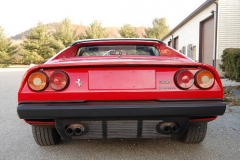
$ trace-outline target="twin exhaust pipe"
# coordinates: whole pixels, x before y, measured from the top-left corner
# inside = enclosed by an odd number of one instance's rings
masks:
[[[167,134],[174,133],[175,133],[179,132],[180,128],[179,127],[176,123],[170,122],[165,122],[167,123],[162,123],[160,126],[160,132]]]
[[[83,125],[81,124],[70,124],[72,125],[68,125],[65,131],[65,133],[69,136],[73,136],[73,135],[77,136],[81,136],[83,133],[85,129]]]

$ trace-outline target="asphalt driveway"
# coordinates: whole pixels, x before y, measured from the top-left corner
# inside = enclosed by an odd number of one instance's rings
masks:
[[[219,117],[214,121],[209,123],[208,130],[205,140],[200,144],[185,144],[173,139],[168,138],[156,139],[140,139],[96,140],[70,140],[72,141],[63,140],[60,144],[53,146],[41,147],[35,144],[31,131],[31,126],[19,119],[16,111],[17,103],[17,92],[25,70],[19,70],[17,71],[10,71],[0,72],[0,159],[71,159],[240,159],[240,106],[230,107],[229,106],[224,116]]]

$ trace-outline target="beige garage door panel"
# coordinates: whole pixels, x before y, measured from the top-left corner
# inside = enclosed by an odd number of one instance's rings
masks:
[[[203,41],[202,43],[203,51],[202,49],[203,53],[202,55],[203,57],[203,63],[205,63],[213,66],[213,57],[214,41],[214,18],[212,18],[203,23],[203,27],[202,31],[203,36],[202,41]]]

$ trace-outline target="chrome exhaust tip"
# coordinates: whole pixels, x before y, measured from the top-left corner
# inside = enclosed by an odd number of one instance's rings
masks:
[[[171,125],[171,130],[174,134],[175,133],[179,132],[179,127],[177,125],[173,125],[172,127]]]
[[[84,130],[84,128],[80,126],[80,127],[75,128],[74,133],[74,135],[78,136],[82,135],[82,134]]]
[[[66,128],[65,132],[68,136],[72,136],[74,132],[74,129],[71,127],[67,127],[69,128]]]

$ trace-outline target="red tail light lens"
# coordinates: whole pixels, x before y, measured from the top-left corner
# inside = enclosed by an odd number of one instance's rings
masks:
[[[197,86],[202,89],[207,89],[211,87],[212,87],[212,86],[214,82],[214,78],[213,74],[209,71],[205,70],[202,70],[198,71],[195,75],[195,81]]]
[[[194,77],[192,73],[190,71],[186,70],[181,70],[177,72],[175,76],[175,82],[178,87],[182,89],[187,89],[191,87],[193,85],[194,81]]]
[[[30,88],[31,89],[35,91],[42,91],[47,88],[48,84],[48,79],[47,75],[43,72],[37,71],[39,72],[35,72],[30,75],[28,79],[28,85]]]
[[[66,88],[67,88],[69,81],[68,75],[65,72],[61,71],[57,71],[53,72],[50,76],[49,81],[49,85],[50,85],[52,89],[59,91],[64,90]]]

